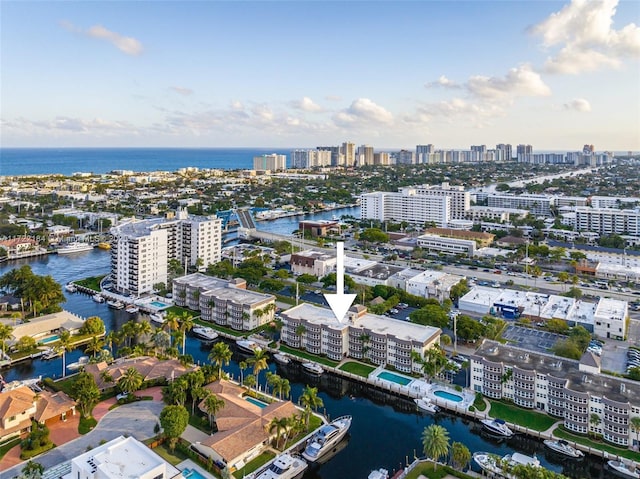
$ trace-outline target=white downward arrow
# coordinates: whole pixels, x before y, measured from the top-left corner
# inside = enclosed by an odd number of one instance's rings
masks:
[[[338,322],[341,322],[355,299],[356,294],[344,294],[344,242],[336,242],[337,252],[336,275],[336,294],[324,294],[324,296],[332,310]]]

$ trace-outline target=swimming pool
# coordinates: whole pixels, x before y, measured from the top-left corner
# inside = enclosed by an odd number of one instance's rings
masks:
[[[268,404],[264,402],[258,400],[251,397],[246,396],[244,399],[252,404],[253,404],[261,408],[264,408],[268,406]]]
[[[182,470],[182,474],[185,479],[208,479],[200,473],[195,469],[190,469],[186,468]]]
[[[171,305],[157,301],[153,301],[148,304],[151,306],[158,309],[165,308],[169,307]]]
[[[39,341],[40,343],[45,344],[46,344],[57,341],[60,339],[59,335],[52,335],[54,336],[50,336]]]
[[[433,392],[433,396],[434,395],[438,397],[449,401],[458,403],[463,401],[464,399],[462,396],[442,390],[437,390]]]
[[[404,386],[408,385],[413,379],[403,376],[387,371],[381,371],[377,376],[378,378]]]

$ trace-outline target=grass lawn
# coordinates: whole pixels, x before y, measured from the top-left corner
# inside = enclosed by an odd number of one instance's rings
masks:
[[[436,470],[434,471],[433,463],[425,461],[414,468],[406,477],[406,479],[417,479],[421,474],[429,479],[441,479],[449,474],[462,479],[472,479],[472,476],[466,474],[460,471],[458,471],[448,466],[437,466]]]
[[[21,441],[22,440],[18,437],[1,444],[0,447],[0,459],[2,459],[6,453],[14,447],[19,445]]]
[[[356,375],[361,376],[366,378],[371,372],[375,370],[375,367],[368,365],[352,361],[349,361],[340,366],[339,369]]]
[[[583,436],[573,434],[558,426],[553,432],[554,436],[587,446],[596,449],[601,450],[633,460],[640,463],[640,453],[618,447],[599,441],[595,441]]]
[[[174,466],[178,464],[188,458],[176,449],[172,451],[168,448],[168,443],[164,443],[151,450],[159,455],[165,460]]]
[[[338,365],[338,362],[319,356],[311,354],[307,352],[287,347],[288,346],[281,345],[279,350],[289,354],[302,358],[311,360],[328,366],[335,367]]]
[[[476,395],[473,405],[478,411],[485,411],[487,407],[486,403],[481,395]]]
[[[494,418],[499,418],[511,423],[537,431],[544,431],[553,425],[558,420],[547,415],[523,409],[516,406],[497,401],[490,400],[491,406],[489,415]]]
[[[100,283],[104,276],[97,276],[95,277],[91,277],[75,281],[73,282],[79,285],[91,289],[97,292],[101,291],[100,287]]]
[[[234,473],[234,477],[240,479],[245,477],[245,475],[250,473],[254,471],[275,457],[275,453],[268,451],[263,453],[259,456],[255,458],[248,463],[241,469]]]
[[[81,417],[79,421],[78,430],[78,431],[82,436],[90,431],[95,427],[97,423],[96,419],[92,417],[88,418],[85,418]]]

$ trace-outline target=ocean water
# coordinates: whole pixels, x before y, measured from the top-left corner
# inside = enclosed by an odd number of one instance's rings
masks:
[[[173,171],[185,167],[192,167],[218,169],[249,169],[253,167],[253,157],[273,153],[286,155],[289,162],[291,149],[257,148],[0,148],[0,176],[48,174],[70,175],[76,172],[106,173],[113,170],[130,170],[139,172],[152,171]]]

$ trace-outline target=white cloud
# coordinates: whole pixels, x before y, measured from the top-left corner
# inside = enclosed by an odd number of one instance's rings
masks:
[[[388,124],[393,121],[393,116],[389,111],[370,100],[371,99],[361,98],[353,101],[349,107],[340,111],[334,115],[334,121],[338,124],[342,126],[359,123],[377,123]]]
[[[589,102],[585,99],[580,98],[576,98],[562,105],[565,110],[569,110],[581,112],[591,112],[591,106]]]
[[[474,76],[469,79],[465,86],[472,95],[480,98],[493,99],[512,99],[518,97],[526,97],[549,96],[551,92],[550,88],[546,85],[538,73],[533,71],[529,65],[522,65],[518,67],[510,69],[504,77],[496,77]]]
[[[300,100],[292,102],[292,107],[303,111],[312,112],[319,112],[324,111],[322,107],[314,102],[310,97],[304,97]]]
[[[171,89],[175,92],[181,95],[185,96],[189,96],[193,94],[193,90],[185,87],[176,86],[172,86]]]
[[[442,75],[435,81],[426,83],[425,86],[427,88],[440,87],[452,89],[458,89],[462,87],[459,84],[451,80],[444,75]]]
[[[132,37],[124,36],[116,32],[111,31],[101,25],[96,25],[92,26],[86,30],[76,26],[66,20],[60,23],[67,30],[87,36],[107,41],[123,52],[128,55],[137,56],[141,54],[143,50],[142,42]]]
[[[64,116],[59,116],[51,120],[39,120],[35,121],[22,118],[18,118],[14,120],[6,120],[1,123],[3,127],[16,133],[38,135],[49,134],[55,137],[68,134],[103,137],[108,136],[135,135],[138,131],[135,126],[128,122],[124,121],[113,121],[100,118],[86,119]]]
[[[572,0],[572,2],[530,29],[532,33],[542,37],[543,45],[550,50],[554,50],[544,66],[549,73],[576,74],[608,67],[618,68],[626,58],[640,58],[640,27],[631,23],[618,30],[612,28],[618,0],[591,1],[587,0]]]

